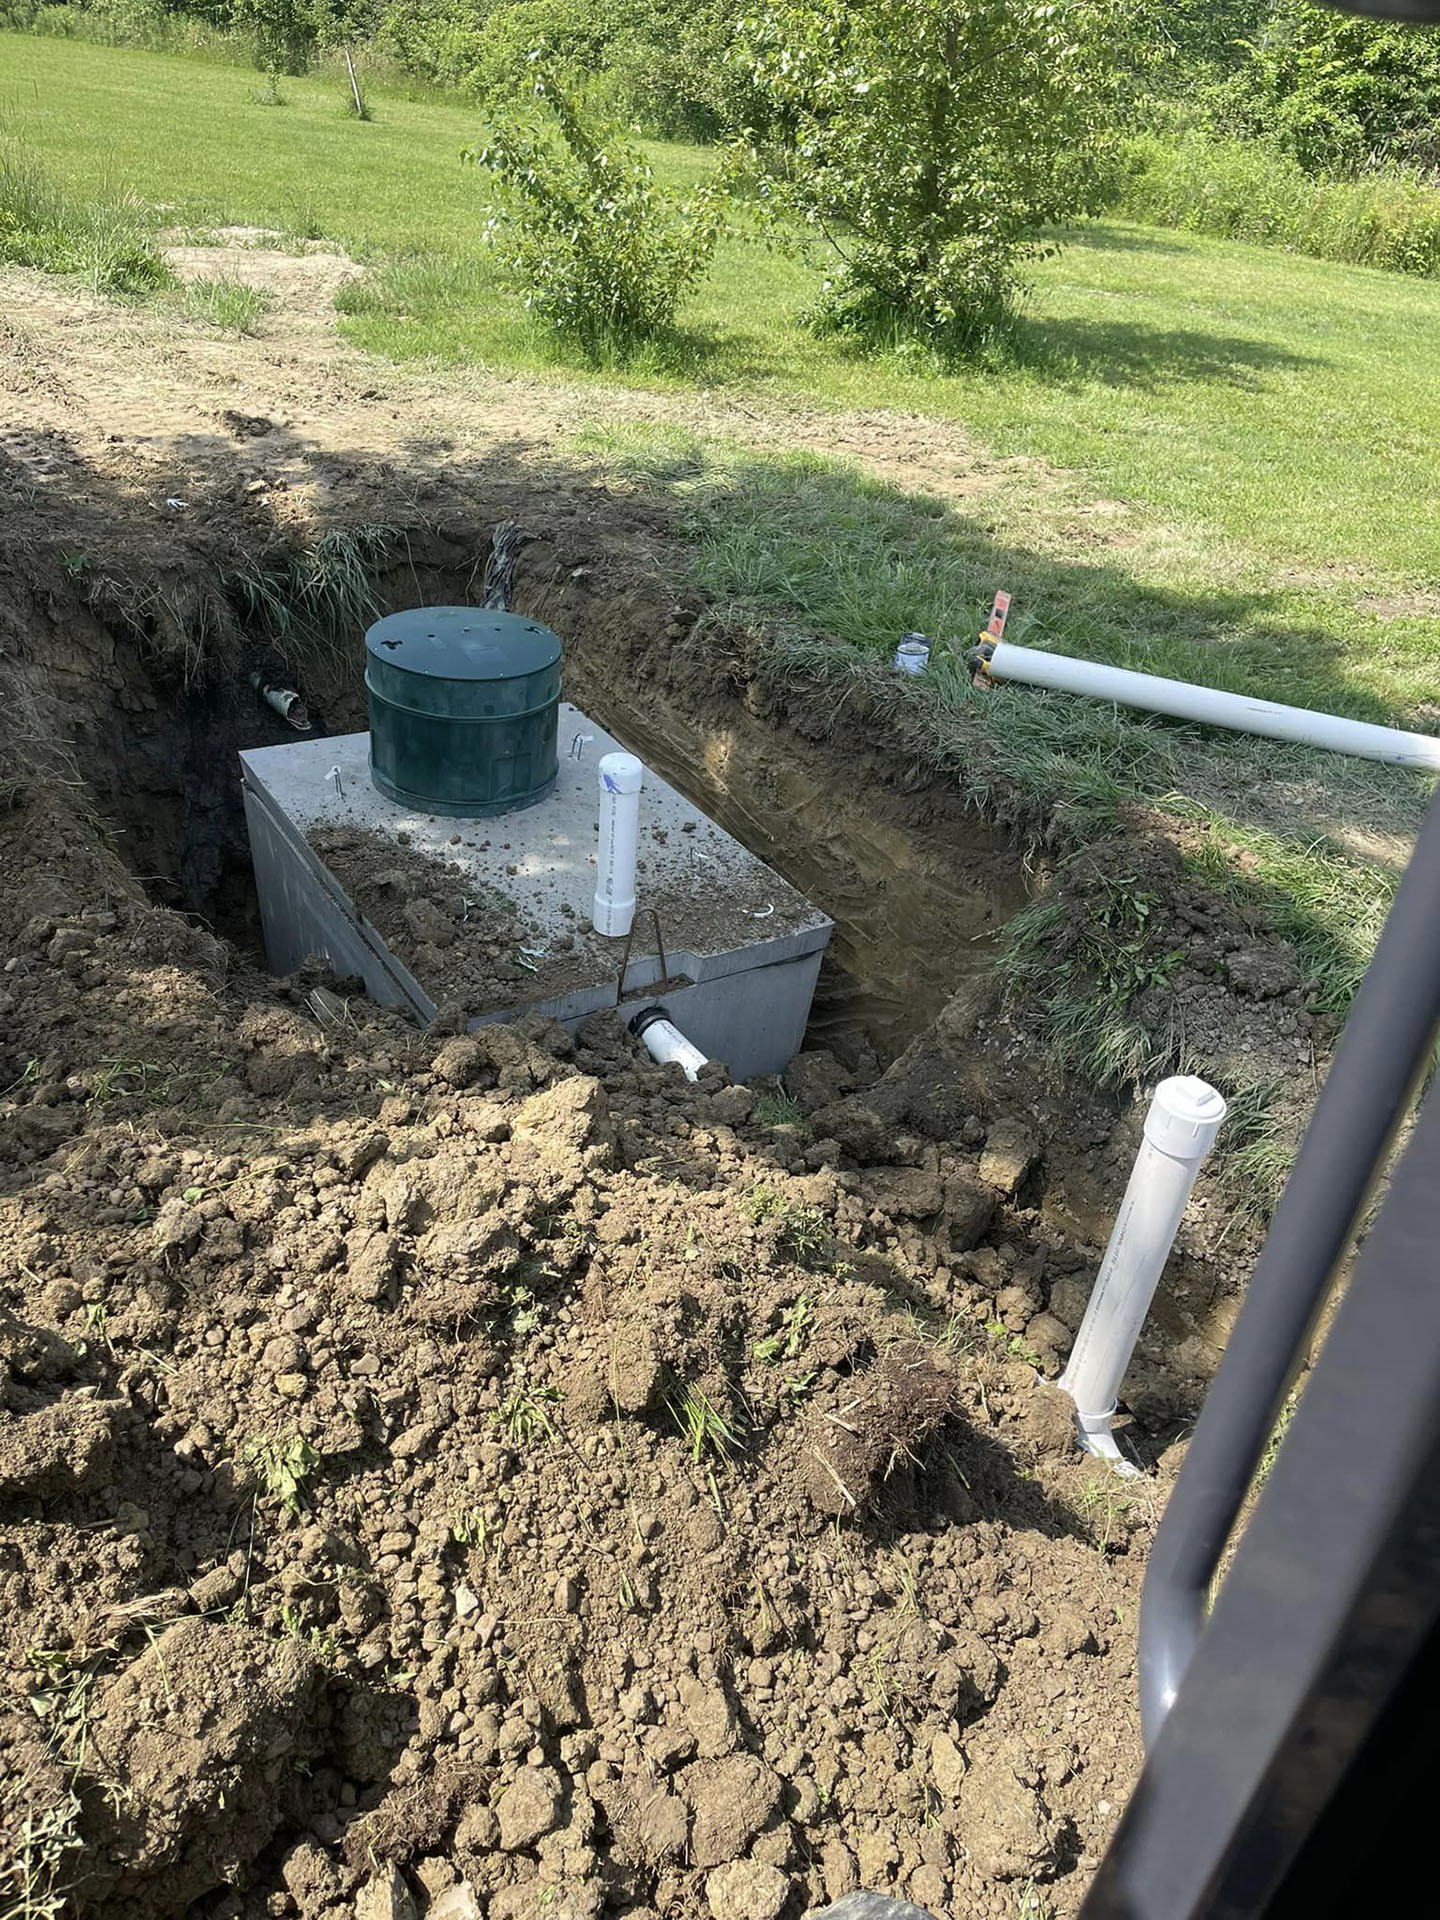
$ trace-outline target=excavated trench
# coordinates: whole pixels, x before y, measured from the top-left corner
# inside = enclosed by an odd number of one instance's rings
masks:
[[[645,761],[833,918],[836,928],[821,976],[807,1042],[853,1056],[870,1048],[886,1064],[931,1023],[962,984],[988,966],[1003,925],[1030,895],[1016,844],[927,782],[897,783],[869,742],[818,742],[749,712],[743,702],[714,687],[701,696],[634,680],[633,660],[615,658],[585,622],[553,616],[566,646],[566,694],[634,748]],[[237,766],[240,751],[297,738],[241,675],[217,685],[187,688],[127,660],[121,722],[107,702],[79,709],[74,734],[75,757],[118,852],[159,903],[195,914],[257,961],[264,955]],[[253,664],[299,680],[318,732],[351,732],[366,726],[362,634],[355,632],[343,671],[307,676],[287,669],[257,640]],[[380,586],[382,605],[414,604],[418,584],[429,604],[458,602],[474,589],[469,577],[416,572]]]
[[[1052,1109],[1054,1096],[1023,1056],[948,1025],[993,961],[1004,926],[1032,897],[1037,877],[1019,837],[981,819],[951,781],[887,757],[887,743],[846,732],[798,701],[775,703],[728,669],[723,637],[686,649],[665,598],[576,593],[566,573],[522,568],[513,604],[553,625],[565,643],[565,695],[628,743],[657,771],[835,920],[805,1040],[865,1074],[902,1062],[911,1083],[910,1128],[953,1135],[967,1113]],[[321,733],[353,733],[367,725],[360,628],[300,666],[258,636],[242,667],[222,681],[187,688],[126,634],[106,633],[112,669],[70,700],[75,761],[117,851],[157,902],[195,916],[261,967],[265,958],[236,759],[242,750],[297,738],[249,684],[256,669],[299,687]],[[1051,1143],[1023,1198],[1069,1239],[1102,1244],[1129,1164],[1123,1102],[1092,1091],[1081,1117],[1042,1122]],[[1201,1340],[1200,1371],[1229,1321],[1234,1259],[1227,1248],[1216,1265],[1206,1256],[1156,1302],[1155,1329],[1167,1347]],[[404,570],[376,581],[376,611],[473,599],[475,566],[426,565],[415,541]]]

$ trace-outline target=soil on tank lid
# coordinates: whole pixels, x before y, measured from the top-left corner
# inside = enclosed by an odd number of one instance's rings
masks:
[[[437,1001],[457,1002],[476,1015],[550,998],[600,981],[618,967],[619,943],[604,942],[579,920],[562,934],[542,930],[497,890],[485,886],[458,864],[423,853],[372,831],[347,827],[319,827],[307,836],[310,845],[390,948]]]
[[[474,1015],[542,1001],[618,977],[624,942],[603,937],[564,904],[558,910],[568,920],[563,933],[538,925],[501,891],[482,882],[464,866],[365,828],[320,826],[309,831],[307,841],[390,948],[438,1002],[458,1002]],[[724,951],[804,925],[814,914],[804,898],[763,870],[717,897],[713,889],[680,887],[669,868],[665,884],[647,892],[643,853],[638,863],[634,956],[636,963],[655,951],[651,908],[658,916],[667,953]],[[660,983],[650,983],[642,992],[652,996]]]

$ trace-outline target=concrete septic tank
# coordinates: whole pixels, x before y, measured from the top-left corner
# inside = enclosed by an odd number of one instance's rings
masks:
[[[443,1005],[461,1004],[472,1027],[538,1010],[574,1029],[590,1014],[615,1007],[624,940],[599,936],[592,927],[599,813],[598,762],[624,746],[571,705],[559,709],[559,770],[553,794],[524,810],[478,820],[426,813],[389,800],[372,785],[368,734],[321,738],[241,753],[243,790],[269,967],[281,975],[320,955],[339,976],[358,976],[378,1003],[408,1007],[426,1025]],[[708,1057],[726,1062],[736,1077],[782,1072],[800,1046],[832,921],[647,767],[641,796],[634,935],[622,1009],[628,1017],[655,1003]],[[669,965],[663,982],[649,910],[658,914]],[[411,938],[412,923],[435,935],[433,942]],[[417,886],[426,899],[399,904]]]

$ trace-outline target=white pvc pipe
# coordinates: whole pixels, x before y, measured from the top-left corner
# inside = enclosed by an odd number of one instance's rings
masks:
[[[1104,699],[1188,720],[1387,762],[1440,771],[1440,737],[1423,735],[1009,644],[998,641],[985,665],[991,679],[1019,682]]]
[[[1197,1176],[1228,1110],[1224,1098],[1202,1079],[1178,1075],[1162,1081],[1154,1093],[1144,1126],[1144,1137],[1072,1353],[1057,1385],[1075,1400],[1081,1443],[1087,1451],[1125,1464],[1110,1430],[1120,1387]]]
[[[593,908],[593,925],[598,934],[609,937],[622,937],[629,933],[634,917],[639,800],[643,779],[643,763],[631,754],[619,752],[603,756],[598,765],[600,801],[597,879]]]
[[[695,1081],[701,1068],[708,1064],[708,1059],[664,1014],[662,1009],[655,1007],[644,1010],[630,1022],[631,1029],[642,1042],[653,1059],[661,1064],[680,1063],[688,1081]]]

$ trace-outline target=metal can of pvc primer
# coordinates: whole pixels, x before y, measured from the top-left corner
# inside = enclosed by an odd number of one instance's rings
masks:
[[[929,664],[931,648],[929,640],[922,632],[907,632],[902,636],[894,657],[894,669],[900,672],[917,675],[926,671]]]

